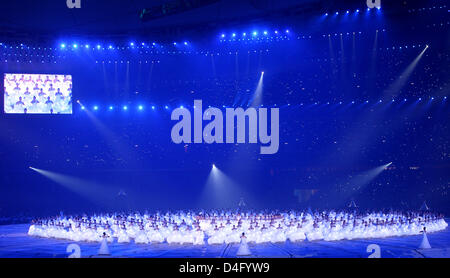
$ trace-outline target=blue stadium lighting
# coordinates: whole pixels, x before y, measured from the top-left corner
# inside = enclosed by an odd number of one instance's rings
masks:
[[[182,105],[179,107],[182,109],[185,107]]]
[[[328,13],[325,13],[325,16],[328,16]]]
[[[188,45],[188,42],[184,42],[184,45]]]
[[[288,33],[290,32],[288,28],[285,32]]]
[[[83,106],[81,106],[81,110],[85,110],[85,107]]]
[[[253,36],[256,36],[258,34],[255,30],[253,33]]]
[[[109,49],[112,49],[113,48],[111,44],[109,47]]]
[[[88,49],[89,47],[88,43],[87,45],[86,43],[85,48]]]
[[[266,35],[269,33],[266,31],[264,31],[263,34]]]
[[[113,110],[115,108],[113,106],[109,106],[109,110]]]
[[[247,35],[245,31],[243,34],[244,37]]]
[[[97,49],[100,49],[102,47],[99,45],[97,45]]]
[[[123,110],[128,110],[128,107],[127,106],[123,106]]]
[[[337,15],[340,13],[338,12],[334,13]]]
[[[167,110],[170,108],[166,105],[165,108]]]
[[[221,37],[224,38],[225,38],[225,34],[222,34]]]
[[[139,106],[138,107],[139,110],[143,110],[143,106],[141,105]]]
[[[77,48],[79,46],[77,44],[73,44],[73,48]]]
[[[132,46],[133,48],[134,44],[133,41],[132,43],[131,41],[130,46]]]
[[[67,46],[65,44],[61,44],[61,48],[65,48]]]
[[[173,42],[173,45],[177,45],[177,43],[175,42]]]
[[[98,106],[94,106],[93,108],[94,110],[98,110]]]
[[[154,106],[151,107],[153,111],[154,110],[157,108]]]
[[[349,14],[349,11],[347,9],[346,14]]]
[[[408,99],[404,99],[404,102],[408,101],[406,100]]]
[[[154,42],[151,44],[154,46],[157,44]]]
[[[278,34],[278,31],[276,30],[273,32],[276,34]]]
[[[423,100],[421,99],[423,98],[419,98],[419,101]]]
[[[359,13],[359,9],[357,9],[356,12]]]
[[[236,33],[234,33],[233,32],[232,37],[236,37]]]
[[[434,100],[434,97],[431,97],[431,100]]]
[[[143,46],[145,46],[145,43],[140,44]]]

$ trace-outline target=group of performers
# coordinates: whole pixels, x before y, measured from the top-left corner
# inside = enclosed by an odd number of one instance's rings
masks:
[[[270,242],[275,243],[289,241],[294,242],[306,240],[324,240],[329,241],[346,239],[369,238],[375,238],[410,235],[417,235],[426,228],[427,232],[433,232],[445,229],[448,225],[444,220],[443,216],[427,212],[370,212],[364,213],[341,211],[308,212],[304,211],[270,212],[212,211],[188,212],[181,212],[154,213],[109,214],[86,216],[61,216],[45,219],[33,220],[28,233],[31,236],[89,242],[101,242],[106,236],[109,242],[128,243],[133,241],[138,244],[160,243],[201,245],[207,244],[239,243],[244,232],[247,242],[260,243]]]
[[[5,113],[45,113],[64,114],[72,112],[72,79],[70,75],[58,76],[60,75],[37,75],[5,74]]]

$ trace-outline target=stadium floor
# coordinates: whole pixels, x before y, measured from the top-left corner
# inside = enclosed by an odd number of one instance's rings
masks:
[[[323,241],[274,244],[270,243],[264,244],[249,244],[250,250],[255,258],[347,258],[365,258],[371,254],[366,251],[369,244],[379,244],[381,251],[381,257],[388,258],[418,258],[429,257],[450,258],[450,230],[449,226],[446,230],[428,234],[428,239],[433,249],[417,249],[422,239],[422,235],[364,240],[346,240],[330,242]],[[27,233],[29,225],[22,224],[20,225],[8,225],[0,226],[0,258],[62,258],[70,256],[66,251],[69,244],[74,243],[69,241],[29,237]],[[201,246],[160,244],[138,245],[133,243],[127,244],[119,244],[115,242],[109,246],[112,257],[161,258],[235,258],[239,244],[207,245]],[[95,257],[101,245],[97,243],[83,243],[78,243],[81,249],[81,257]]]

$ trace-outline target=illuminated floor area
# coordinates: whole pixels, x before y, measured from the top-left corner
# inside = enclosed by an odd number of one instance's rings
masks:
[[[441,257],[450,258],[450,227],[443,231],[427,235],[433,249],[421,250],[417,249],[421,242],[422,236],[394,237],[390,238],[367,240],[347,240],[332,242],[325,241],[275,244],[249,244],[253,257],[264,258],[270,257],[283,258],[307,258],[311,257],[354,258],[368,257],[370,255],[366,250],[368,245],[373,244],[379,245],[381,250],[381,257],[395,258],[399,257],[406,258]],[[66,251],[68,245],[73,242],[61,240],[35,238],[27,236],[28,225],[7,225],[0,227],[0,258],[63,258],[69,255]],[[142,245],[113,243],[108,246],[113,257],[125,257],[174,258],[199,258],[203,257],[212,258],[222,257],[227,258],[236,257],[238,244],[209,245],[199,246],[158,244]],[[82,257],[96,256],[100,245],[89,243],[79,243]]]

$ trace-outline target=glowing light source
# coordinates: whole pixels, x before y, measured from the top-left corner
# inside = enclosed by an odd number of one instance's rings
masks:
[[[65,48],[67,46],[65,44],[61,44],[61,48]]]
[[[93,108],[94,110],[98,110],[99,107],[98,106],[94,106]]]
[[[123,110],[128,110],[128,107],[127,106],[123,106]]]
[[[138,108],[139,110],[143,110],[143,106],[141,105],[139,105]]]

